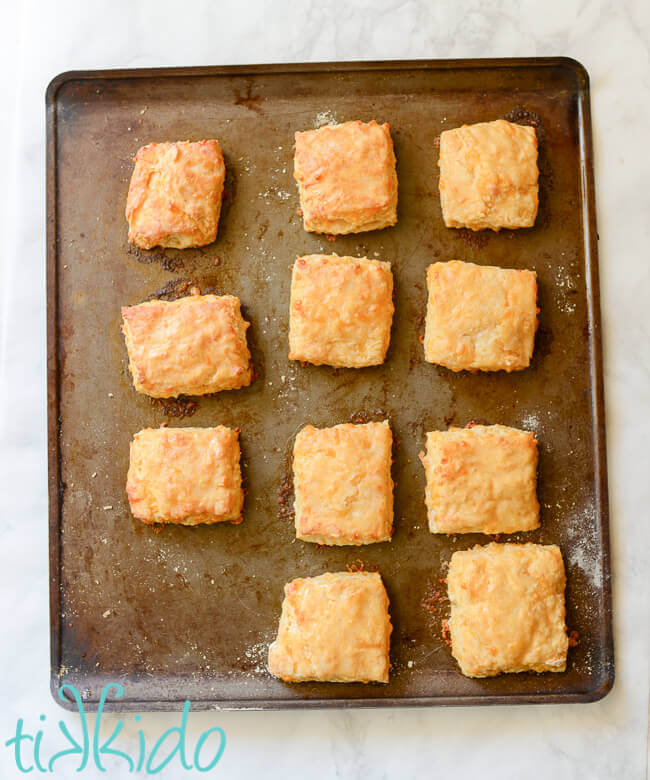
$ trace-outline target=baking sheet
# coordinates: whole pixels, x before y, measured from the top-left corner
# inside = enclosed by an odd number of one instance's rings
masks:
[[[126,696],[108,708],[143,710],[179,709],[187,697],[195,708],[276,708],[593,701],[605,695],[614,683],[597,258],[588,79],[578,62],[554,59],[388,62],[62,73],[48,88],[48,374],[52,693],[65,683],[77,685],[88,710],[96,708],[102,686],[119,680]],[[476,681],[462,677],[440,632],[446,612],[444,577],[452,552],[490,541],[483,535],[440,536],[427,532],[423,470],[418,459],[427,431],[476,420],[535,430],[540,442],[538,493],[543,524],[538,531],[500,539],[560,544],[567,567],[567,626],[579,636],[564,674],[520,674]],[[356,566],[379,569],[388,589],[393,626],[390,684],[285,684],[266,673],[266,651],[276,632],[285,581]],[[154,402],[132,390],[120,328],[120,307],[156,296],[174,298],[193,286],[241,297],[258,378],[251,387],[204,398]],[[302,426],[389,418],[395,437],[395,534],[391,544],[326,549],[294,540],[290,462],[293,437]],[[457,374],[424,362],[421,342],[426,299],[425,268],[432,262],[455,258],[487,265],[534,269],[538,273],[540,324],[531,368],[511,374]],[[244,524],[153,529],[131,519],[124,489],[130,437],[140,428],[162,424],[240,426],[246,496]],[[386,364],[361,370],[305,366],[287,360],[290,267],[297,255],[323,252],[376,257],[393,262],[396,312]],[[329,240],[303,231],[292,173],[293,132],[350,119],[389,121],[398,161],[399,221],[395,228]],[[500,117],[536,124],[540,144],[540,210],[535,228],[497,233],[445,229],[440,213],[436,140],[442,129]],[[134,152],[148,141],[220,139],[227,165],[226,193],[217,242],[201,249],[140,251],[128,246],[124,207]]]

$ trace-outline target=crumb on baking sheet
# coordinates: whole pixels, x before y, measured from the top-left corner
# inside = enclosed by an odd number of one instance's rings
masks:
[[[346,564],[346,568],[350,573],[371,572],[378,572],[378,567],[374,565],[366,564],[362,559],[357,559],[351,563]]]
[[[315,129],[328,125],[333,125],[337,124],[337,120],[334,114],[331,110],[324,110],[316,114],[313,125]]]
[[[442,605],[448,602],[448,597],[446,591],[430,582],[428,582],[424,596],[421,603],[425,610],[432,616],[437,616]]]

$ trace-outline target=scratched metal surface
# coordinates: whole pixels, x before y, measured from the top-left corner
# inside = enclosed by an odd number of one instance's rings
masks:
[[[565,59],[233,68],[64,74],[48,90],[48,290],[52,692],[66,682],[77,685],[92,710],[106,681],[121,681],[127,686],[121,709],[174,709],[189,697],[195,707],[255,708],[582,701],[604,696],[613,681],[603,406],[588,85],[581,67]],[[568,567],[567,626],[580,634],[564,674],[513,674],[481,681],[462,678],[440,633],[446,605],[434,605],[451,552],[490,540],[477,534],[451,538],[429,534],[426,527],[423,470],[417,458],[427,431],[472,420],[533,429],[540,440],[539,487],[543,527],[510,539],[560,544]],[[359,561],[380,571],[389,592],[393,625],[391,682],[387,685],[283,684],[266,673],[266,650],[276,631],[285,581],[345,567]],[[258,377],[250,388],[177,403],[155,404],[132,389],[120,329],[120,307],[159,294],[174,298],[191,284],[242,298]],[[294,435],[303,424],[330,425],[353,419],[389,419],[395,436],[395,534],[392,542],[358,548],[326,548],[295,541],[291,518],[290,455]],[[455,374],[422,361],[426,265],[450,258],[538,271],[540,324],[531,368],[512,374]],[[396,315],[386,365],[358,371],[302,366],[286,359],[290,266],[297,255],[318,252],[374,256],[394,263]],[[138,429],[170,424],[240,426],[247,494],[244,524],[154,530],[131,519],[124,490],[130,438]],[[292,173],[293,132],[327,121],[357,119],[390,122],[398,160],[400,220],[395,228],[330,241],[303,231]],[[540,212],[534,229],[474,234],[444,228],[439,210],[436,138],[443,129],[506,115],[539,122],[541,181]],[[226,195],[217,242],[200,250],[136,252],[128,246],[124,207],[134,152],[148,141],[219,138],[227,163]]]

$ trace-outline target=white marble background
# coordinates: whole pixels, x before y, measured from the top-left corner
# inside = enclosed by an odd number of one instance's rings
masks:
[[[600,703],[573,706],[291,713],[197,713],[191,717],[191,740],[209,726],[222,725],[229,741],[215,776],[280,778],[299,777],[553,778],[562,779],[623,778],[633,780],[646,776],[648,723],[648,622],[649,390],[649,258],[650,3],[645,0],[572,0],[469,2],[458,0],[344,0],[319,2],[243,0],[179,2],[126,0],[100,2],[1,0],[3,41],[0,51],[0,203],[3,222],[0,261],[0,596],[2,706],[0,710],[0,777],[19,777],[5,741],[13,735],[17,717],[36,729],[40,713],[47,715],[46,753],[54,748],[53,726],[61,717],[77,733],[77,720],[54,705],[49,693],[44,264],[44,91],[51,77],[67,69],[353,59],[566,55],[579,59],[591,73],[599,223],[611,496],[617,679],[613,692]],[[151,739],[178,721],[178,715],[143,715],[144,729]],[[131,716],[124,740],[135,753],[136,728]],[[110,778],[127,777],[124,765],[108,761]],[[56,776],[73,777],[72,764],[62,765]],[[186,776],[176,765],[162,776]],[[81,776],[102,777],[91,767]]]

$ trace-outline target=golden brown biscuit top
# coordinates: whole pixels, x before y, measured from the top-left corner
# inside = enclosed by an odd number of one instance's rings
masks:
[[[393,484],[391,476],[392,432],[387,422],[363,424],[344,424],[322,429],[307,425],[296,436],[293,459],[297,536],[302,539],[328,544],[356,544],[390,540],[393,518]]]
[[[212,428],[175,428],[143,429],[135,435],[130,448],[130,463],[126,488],[133,516],[147,523],[162,522],[187,524],[210,523],[224,521],[237,522],[241,517],[243,495],[241,487],[239,435],[237,430],[219,426]]]
[[[507,269],[452,260],[433,264],[427,268],[428,300],[424,345],[426,361],[443,365],[455,371],[464,370],[519,370],[528,366],[532,355],[537,324],[537,285],[535,271]]]
[[[301,203],[306,229],[318,232],[341,233],[357,232],[385,227],[396,222],[397,184],[393,146],[388,123],[381,125],[373,120],[367,123],[352,121],[295,134],[294,176],[300,188]]]
[[[311,255],[298,258],[293,268],[290,307],[290,359],[342,367],[361,367],[383,363],[388,347],[394,307],[392,299],[393,281],[390,263],[366,258],[340,257],[336,255]]]
[[[148,249],[158,245],[179,248],[206,245],[216,238],[225,173],[225,166],[221,149],[217,139],[194,142],[152,143],[141,148],[134,157],[135,165],[127,195],[126,216],[129,223],[129,240],[142,248]]]
[[[246,341],[246,331],[249,325],[241,316],[239,299],[233,296],[191,295],[171,302],[156,300],[122,308],[123,325],[134,383],[137,390],[155,397],[169,397],[183,394],[198,395],[249,385],[251,380],[250,355]]]
[[[466,227],[472,230],[529,227],[534,224],[538,206],[537,136],[534,128],[499,120],[468,125],[442,132],[440,138],[440,190],[444,220],[447,227]]]
[[[565,622],[564,592],[566,579],[561,550],[555,545],[491,543],[485,546],[477,546],[470,550],[456,552],[452,555],[447,579],[451,606],[450,628],[453,652],[464,675],[477,677],[490,676],[501,672],[536,671],[564,671],[568,644]]]
[[[431,531],[439,533],[469,533],[474,532],[492,534],[532,530],[539,526],[539,506],[536,495],[537,442],[534,434],[501,425],[472,425],[465,428],[452,427],[447,431],[435,431],[427,434],[427,453],[420,456],[425,467],[427,480],[426,497]]]
[[[308,680],[350,682],[388,681],[390,636],[392,629],[388,612],[388,597],[379,574],[366,572],[350,573],[325,573],[317,577],[296,579],[286,585],[277,639],[269,648],[269,669],[272,674],[288,681],[304,681]]]

